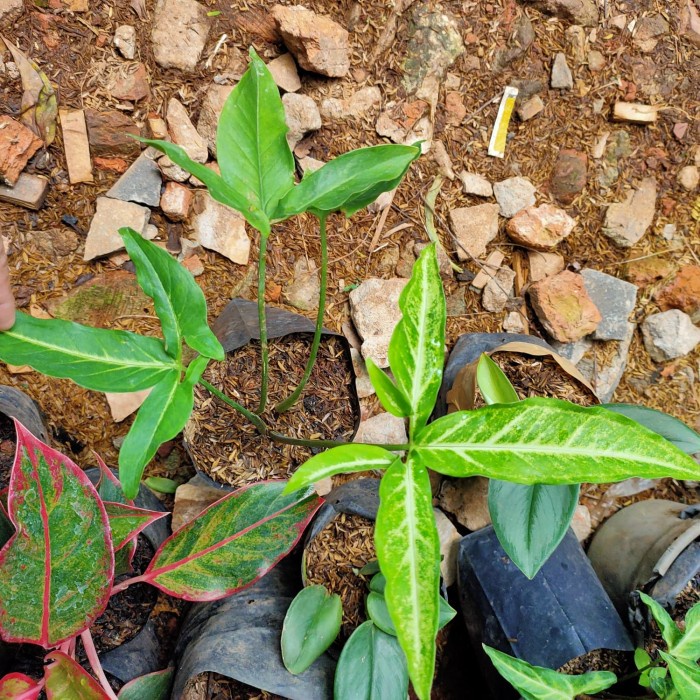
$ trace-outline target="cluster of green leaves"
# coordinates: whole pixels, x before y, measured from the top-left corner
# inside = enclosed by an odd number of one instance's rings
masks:
[[[635,662],[640,673],[639,683],[644,687],[651,688],[660,700],[696,700],[700,695],[700,668],[697,663],[700,658],[700,603],[693,606],[686,615],[684,631],[681,631],[664,608],[650,596],[640,592],[641,598],[648,607],[657,623],[668,651],[659,651],[656,661],[643,649],[635,650]],[[586,673],[574,676],[568,675],[546,668],[535,666],[484,645],[485,650],[499,672],[521,695],[526,700],[573,700],[580,695],[597,693],[610,687],[617,682],[616,674],[606,671]]]
[[[573,485],[583,482],[612,482],[635,476],[654,478],[664,476],[686,479],[697,478],[700,471],[695,461],[660,436],[625,417],[599,407],[584,408],[554,399],[535,398],[512,404],[496,404],[474,411],[458,411],[428,423],[442,379],[446,310],[434,243],[423,251],[399,300],[402,316],[391,339],[388,356],[393,379],[368,362],[370,376],[383,407],[392,414],[409,419],[409,441],[407,453],[401,457],[380,447],[355,444],[337,447],[311,458],[295,472],[287,487],[290,492],[335,474],[385,469],[380,488],[380,504],[376,524],[375,541],[380,568],[386,578],[385,600],[399,641],[405,653],[411,681],[419,699],[429,698],[435,659],[435,639],[439,617],[439,542],[433,513],[428,467],[442,474],[455,477],[481,476],[528,485],[539,484]]]

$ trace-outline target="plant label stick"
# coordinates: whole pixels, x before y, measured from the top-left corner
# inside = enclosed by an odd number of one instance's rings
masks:
[[[488,155],[500,158],[504,157],[508,126],[515,105],[515,101],[518,95],[518,88],[508,86],[505,89],[500,104],[488,149]]]

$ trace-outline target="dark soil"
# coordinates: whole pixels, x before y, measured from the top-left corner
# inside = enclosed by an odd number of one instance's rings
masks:
[[[10,475],[14,459],[16,443],[16,438],[14,426],[11,418],[5,415],[0,413],[0,490],[6,488],[9,484]]]
[[[189,681],[185,687],[181,700],[285,700],[280,696],[263,691],[215,673],[202,673]]]

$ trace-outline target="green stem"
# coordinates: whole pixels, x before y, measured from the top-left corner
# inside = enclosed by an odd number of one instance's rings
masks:
[[[269,431],[268,427],[260,417],[247,409],[237,402],[227,396],[214,386],[204,379],[200,378],[199,383],[215,396],[224,402],[232,408],[247,418],[257,429],[263,435],[268,435]]]
[[[260,340],[262,370],[261,375],[261,384],[259,405],[255,413],[260,414],[264,412],[267,402],[269,375],[269,355],[267,331],[265,307],[265,283],[267,243],[269,234],[261,232],[260,237],[259,265],[258,274],[258,317]]]
[[[276,411],[280,413],[287,411],[297,401],[304,389],[309,379],[315,363],[322,335],[327,287],[327,278],[328,258],[326,225],[327,213],[319,215],[320,233],[321,259],[319,303],[314,334],[309,358],[302,378],[299,384],[290,396],[275,407]]]

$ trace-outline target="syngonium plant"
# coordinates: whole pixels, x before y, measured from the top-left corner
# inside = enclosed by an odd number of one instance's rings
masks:
[[[44,679],[36,680],[15,672],[0,679],[0,698],[34,700],[44,688],[49,699],[82,698],[89,700],[117,700],[101,668],[89,628],[106,608],[110,597],[137,583],[148,583],[175,597],[191,601],[209,601],[228,596],[254,583],[293,548],[322,501],[311,491],[283,495],[284,481],[273,481],[252,485],[226,495],[164,541],[143,573],[114,584],[115,577],[130,571],[139,532],[168,513],[139,509],[125,496],[118,481],[100,460],[101,478],[96,489],[79,467],[63,455],[40,441],[16,421],[17,443],[5,507],[0,500],[0,640],[9,643],[32,643],[47,650]],[[160,700],[169,697],[173,669],[134,679],[119,692],[119,700]],[[76,661],[76,641],[79,636],[98,683]]]

